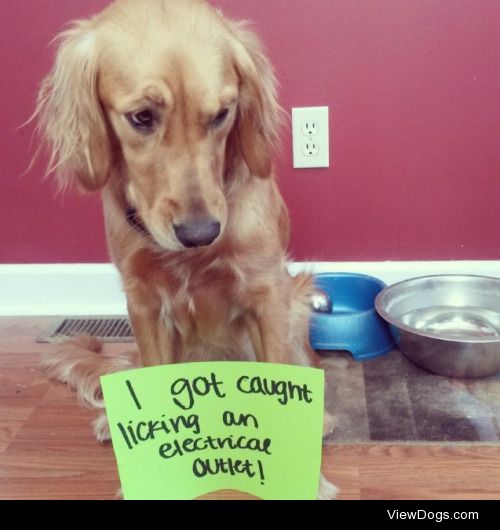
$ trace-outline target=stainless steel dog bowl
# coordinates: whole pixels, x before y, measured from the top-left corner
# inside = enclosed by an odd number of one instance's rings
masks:
[[[389,324],[401,351],[412,361],[421,367],[437,374],[453,377],[480,377],[497,374],[500,370],[500,278],[466,275],[439,275],[416,278],[395,284],[384,289],[377,297],[375,303],[376,310]]]

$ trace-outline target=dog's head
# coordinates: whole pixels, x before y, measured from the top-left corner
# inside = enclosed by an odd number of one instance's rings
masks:
[[[119,179],[129,206],[137,211],[146,227],[159,245],[170,250],[209,245],[223,233],[227,219],[226,189],[236,167],[246,167],[256,178],[268,178],[271,173],[271,154],[276,142],[279,117],[273,72],[256,37],[243,25],[226,20],[203,0],[119,0],[93,19],[77,23],[62,35],[54,68],[42,84],[38,104],[41,127],[52,151],[51,166],[65,184],[75,179],[86,191],[100,190],[111,179]]]

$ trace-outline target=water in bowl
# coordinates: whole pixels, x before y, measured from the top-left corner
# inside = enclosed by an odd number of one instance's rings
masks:
[[[400,317],[401,321],[406,325],[421,331],[435,334],[445,338],[461,340],[472,340],[480,338],[500,338],[500,313],[487,309],[469,306],[460,307],[454,306],[432,306],[432,307],[416,309],[405,314]]]

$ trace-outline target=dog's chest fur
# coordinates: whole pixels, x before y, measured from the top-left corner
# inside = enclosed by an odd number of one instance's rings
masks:
[[[148,290],[152,288],[161,306],[160,317],[170,333],[175,337],[175,345],[176,355],[183,360],[253,359],[254,353],[249,340],[246,319],[250,317],[252,303],[272,280],[274,274],[278,279],[282,274],[281,267],[275,263],[271,264],[262,262],[262,268],[256,267],[255,260],[242,260],[240,256],[234,256],[225,253],[223,245],[216,252],[212,250],[192,252],[187,258],[186,253],[163,255],[144,249],[137,253],[134,260],[134,278],[145,278]],[[135,284],[137,280],[132,280],[129,284]]]

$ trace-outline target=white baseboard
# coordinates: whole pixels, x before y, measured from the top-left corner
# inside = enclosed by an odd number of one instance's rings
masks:
[[[53,264],[48,265],[0,265],[0,316],[57,315],[115,315],[126,314],[126,305],[120,282],[119,274],[114,266],[110,264]]]
[[[51,264],[49,265],[0,265],[0,316],[86,315],[119,315],[126,314],[126,303],[117,269],[111,264]],[[343,262],[297,263],[290,265],[291,274],[305,270],[311,272],[348,272],[365,274],[377,277],[389,285],[409,278],[434,274],[471,274],[500,277],[500,261],[422,261],[418,262]]]
[[[439,274],[467,274],[500,277],[500,261],[482,261],[404,261],[398,262],[394,261],[380,262],[331,262],[297,263],[292,264],[289,268],[292,274],[305,269],[314,273],[329,272],[346,272],[370,275],[380,279],[389,285],[415,277]]]

